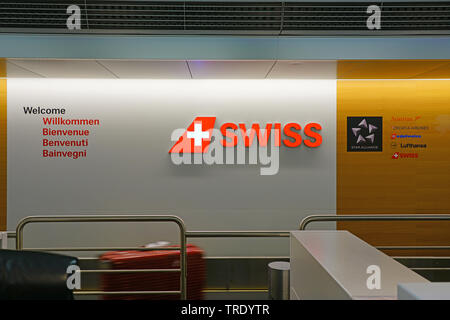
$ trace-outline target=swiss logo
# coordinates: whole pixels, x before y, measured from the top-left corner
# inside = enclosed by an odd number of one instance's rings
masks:
[[[179,139],[177,143],[170,149],[169,153],[176,153],[182,151],[188,153],[204,153],[207,151],[210,144],[212,131],[217,117],[196,117],[184,133]]]

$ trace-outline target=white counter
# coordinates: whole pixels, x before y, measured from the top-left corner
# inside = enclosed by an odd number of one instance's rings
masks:
[[[401,300],[450,300],[450,283],[403,283],[398,285],[398,299]]]
[[[410,282],[423,283],[429,283],[427,280],[347,231],[292,231],[291,236],[291,250],[290,295],[291,299],[397,299],[397,284]],[[380,270],[380,289],[368,289],[367,280],[372,275],[367,273],[367,268],[372,265],[379,266]]]

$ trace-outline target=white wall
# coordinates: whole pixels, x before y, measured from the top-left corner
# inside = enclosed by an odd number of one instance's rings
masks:
[[[312,213],[335,213],[336,199],[336,80],[162,80],[10,79],[8,83],[8,230],[13,230],[19,220],[30,215],[54,214],[163,213],[178,215],[184,220],[189,230],[291,230],[296,228],[301,218]],[[259,165],[221,166],[176,166],[171,163],[168,151],[172,145],[170,134],[175,128],[186,128],[196,116],[217,116],[216,127],[227,121],[238,123],[297,122],[303,125],[309,122],[319,122],[322,126],[323,144],[317,149],[280,147],[280,172],[273,176],[260,176]],[[141,224],[106,226],[74,226],[69,227],[39,226],[26,228],[25,244],[30,247],[41,245],[60,246],[67,244],[88,245],[138,245],[155,240],[176,240],[172,235],[174,228],[162,225],[157,228]],[[62,107],[67,110],[64,118],[99,118],[101,127],[91,127],[87,159],[42,159],[42,116],[24,114],[23,106]],[[288,254],[288,241],[275,239],[221,240],[191,241],[202,245],[209,255],[237,255]]]

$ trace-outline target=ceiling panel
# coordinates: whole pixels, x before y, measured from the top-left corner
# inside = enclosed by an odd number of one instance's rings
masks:
[[[405,79],[448,78],[450,77],[450,70],[448,67],[449,60],[374,60],[360,60],[356,61],[338,61],[338,79]]]
[[[192,78],[198,79],[337,79],[423,79],[450,78],[450,60],[393,60],[323,61],[304,61],[298,60],[273,62],[273,60],[255,61],[206,61],[202,60],[188,61],[122,60],[80,60],[6,59],[7,77],[11,78],[36,77],[61,78],[118,78],[141,79],[190,79],[192,73]],[[0,59],[3,66],[6,61]]]
[[[54,78],[116,78],[113,74],[100,64],[94,60],[36,60],[30,59],[26,60],[22,59],[11,59],[10,61],[16,65],[30,71],[41,75],[45,77]]]
[[[120,78],[137,79],[141,78],[156,79],[190,79],[191,77],[186,61],[138,61],[116,60],[99,60],[97,61]]]
[[[336,61],[277,61],[268,76],[268,78],[275,79],[336,79]]]
[[[189,61],[190,70],[194,79],[264,79],[269,72],[275,61],[210,61],[196,60],[194,61]]]
[[[6,72],[7,78],[41,78],[42,76],[38,74],[32,72],[17,65],[16,65],[11,62],[7,62],[6,67]]]
[[[447,62],[447,63],[440,65],[435,68],[430,69],[425,72],[417,74],[412,78],[417,79],[446,79],[450,78],[450,62]]]

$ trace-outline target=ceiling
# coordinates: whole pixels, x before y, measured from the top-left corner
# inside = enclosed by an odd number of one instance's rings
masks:
[[[165,61],[123,60],[60,60],[26,59],[6,59],[7,78],[105,78],[138,79],[142,78],[155,79],[275,79],[336,79],[336,61],[330,61],[203,61],[198,60],[192,61]]]
[[[254,60],[238,61],[232,60],[222,61],[200,60],[158,60],[77,60],[33,59],[0,59],[0,77],[4,75],[5,64],[6,66],[6,78],[85,78],[116,79],[450,79],[450,60],[370,60],[320,61],[282,60]]]
[[[446,1],[427,1],[423,0],[397,1],[364,0],[354,1],[337,0],[307,1],[239,1],[200,1],[96,0],[72,1],[72,5],[77,5],[80,15],[80,23],[77,29],[68,30],[68,1],[31,0],[2,0],[0,4],[0,10],[9,16],[0,18],[0,32],[11,33],[18,32],[47,34],[52,33],[75,34],[131,34],[138,35],[147,34],[196,35],[201,34],[266,35],[281,36],[326,34],[378,36],[382,34],[387,35],[432,35],[449,34],[450,4]],[[367,19],[372,11],[368,5],[376,5],[382,13],[381,28],[368,29]]]

